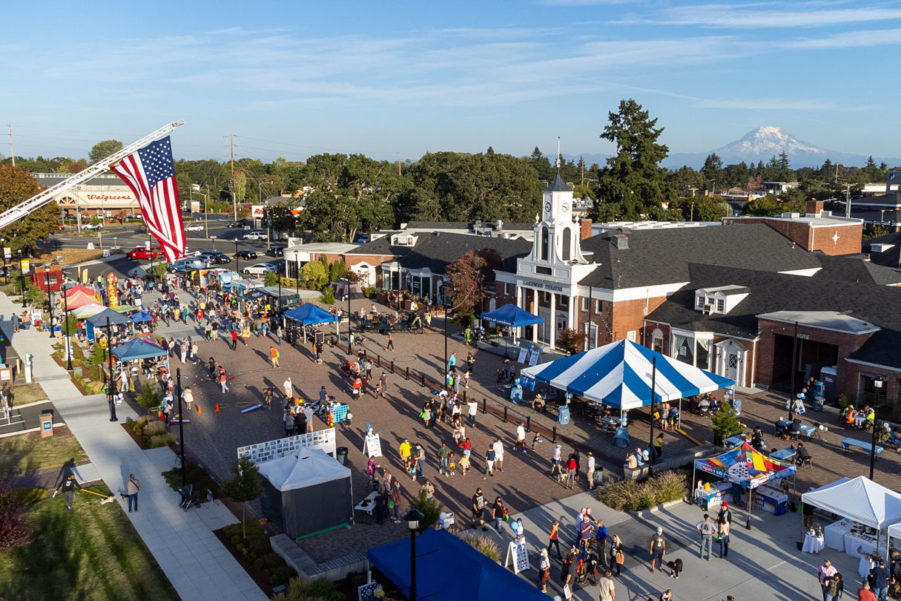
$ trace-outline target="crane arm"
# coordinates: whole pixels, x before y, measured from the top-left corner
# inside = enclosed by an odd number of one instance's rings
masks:
[[[0,230],[19,220],[50,202],[56,196],[87,181],[108,169],[110,165],[126,157],[184,124],[184,121],[175,121],[167,124],[116,152],[102,160],[97,162],[80,172],[26,200],[18,205],[0,213]]]

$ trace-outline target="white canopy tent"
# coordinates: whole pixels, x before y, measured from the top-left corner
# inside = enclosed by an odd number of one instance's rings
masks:
[[[901,535],[901,499],[901,495],[862,476],[839,483],[827,485],[802,495],[802,504],[808,504],[866,525],[877,530],[877,548],[878,550],[882,529],[886,529],[887,536],[892,535],[892,525],[896,526],[895,532]]]

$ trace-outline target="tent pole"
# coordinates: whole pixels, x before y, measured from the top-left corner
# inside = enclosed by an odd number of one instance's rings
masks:
[[[691,489],[689,493],[689,498],[692,505],[694,504],[694,500],[693,496],[695,491],[696,477],[696,470],[695,465],[693,459],[692,464],[692,482]]]
[[[678,412],[677,425],[677,429],[681,429],[681,421],[682,409],[681,405],[682,397],[680,397],[678,401]]]
[[[656,463],[656,458],[653,454],[654,430],[654,413],[656,381],[656,356],[654,356],[652,362],[651,402],[649,413],[650,432],[649,437],[649,445],[648,449],[649,453],[649,463]]]
[[[750,516],[751,506],[751,499],[753,490],[749,485],[748,491],[747,510],[747,514],[746,529],[751,530],[751,520]]]

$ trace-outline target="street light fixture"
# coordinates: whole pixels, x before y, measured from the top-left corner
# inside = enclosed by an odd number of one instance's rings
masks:
[[[64,302],[64,307],[65,349],[67,360],[67,371],[72,371],[71,333],[68,327],[68,307],[66,294],[61,287],[61,292]]]
[[[879,421],[878,417],[879,407],[879,393],[884,388],[885,380],[882,376],[878,376],[873,379],[873,383],[875,391],[874,408],[873,406],[874,416],[874,420],[872,426],[872,437],[870,454],[869,477],[872,481],[874,477],[874,472],[877,438],[877,434],[879,427]]]
[[[45,281],[47,289],[48,299],[49,323],[50,334],[50,338],[55,338],[54,330],[53,325],[53,312],[52,293],[50,285],[50,267],[45,265]]]
[[[402,516],[406,522],[411,535],[411,580],[409,601],[416,601],[416,537],[419,524],[425,517],[421,512],[414,508],[412,508]]]

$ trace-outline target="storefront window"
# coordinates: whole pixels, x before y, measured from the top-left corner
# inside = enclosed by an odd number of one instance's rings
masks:
[[[674,357],[677,359],[690,365],[694,365],[694,341],[692,337],[675,334],[674,337]]]
[[[711,340],[707,339],[699,339],[696,340],[696,361],[695,366],[699,368],[707,370],[709,369],[710,351],[710,346]]]

